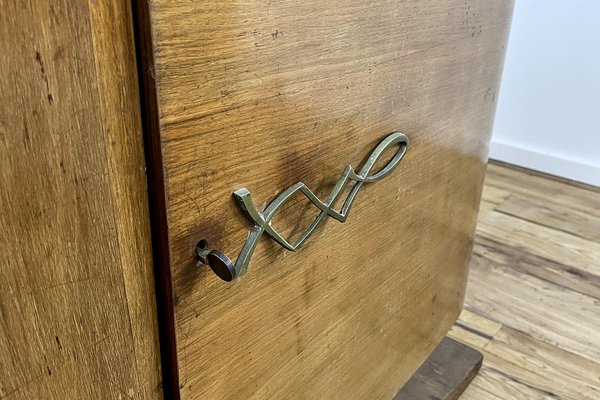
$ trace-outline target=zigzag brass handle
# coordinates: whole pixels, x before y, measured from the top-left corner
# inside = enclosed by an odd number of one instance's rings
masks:
[[[196,257],[200,264],[208,264],[215,274],[225,281],[231,281],[245,273],[260,237],[265,233],[282,246],[291,251],[297,251],[324,221],[325,217],[329,216],[341,222],[345,222],[358,192],[364,183],[370,183],[378,181],[389,175],[399,163],[406,153],[409,141],[406,135],[396,132],[389,135],[376,146],[358,173],[349,165],[346,166],[336,184],[325,201],[321,201],[307,186],[300,182],[293,185],[284,191],[269,204],[262,213],[258,211],[248,189],[244,187],[234,191],[233,196],[244,213],[255,224],[252,229],[235,263],[221,251],[209,249],[207,240],[201,240],[196,246]],[[306,231],[294,243],[290,243],[277,232],[271,224],[271,220],[279,209],[299,190],[321,211]],[[374,174],[368,175],[382,153],[394,145],[398,145],[398,150],[386,165]],[[355,181],[339,212],[332,208],[348,181]]]

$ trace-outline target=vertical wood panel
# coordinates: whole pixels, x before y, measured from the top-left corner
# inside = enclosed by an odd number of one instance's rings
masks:
[[[166,288],[161,301],[174,316],[172,355],[178,378],[173,372],[173,395],[186,399],[343,398],[391,399],[448,330],[461,308],[503,56],[510,22],[512,0],[361,1],[353,0],[285,2],[246,0],[208,1],[156,0],[142,1],[146,56],[143,70],[149,89],[152,161],[159,187],[156,203],[161,207],[161,279]],[[378,141],[394,130],[408,134],[411,145],[399,168],[384,181],[364,187],[345,225],[329,220],[297,253],[288,253],[264,237],[257,245],[248,273],[230,285],[219,280],[207,269],[195,268],[194,247],[201,238],[235,258],[247,237],[249,224],[232,199],[232,190],[248,186],[260,208],[286,188],[300,180],[324,199],[347,162],[356,167]],[[299,235],[315,216],[299,195],[276,216],[273,225]]]
[[[10,399],[76,399],[157,398],[161,396],[158,345],[148,212],[130,8],[127,2],[0,1],[1,63],[0,80],[0,244],[3,250],[0,262],[0,397]]]

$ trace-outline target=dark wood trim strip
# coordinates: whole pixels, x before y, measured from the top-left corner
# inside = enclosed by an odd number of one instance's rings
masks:
[[[150,12],[148,0],[132,0],[132,11],[134,28],[142,121],[146,161],[149,197],[155,280],[162,370],[162,386],[165,399],[180,400],[172,287],[168,234],[168,224],[166,206],[166,195],[164,181],[164,172],[160,138],[159,109],[155,82],[153,45]]]
[[[476,375],[482,365],[483,355],[479,351],[446,336],[428,358],[394,398],[394,400],[458,400],[460,396],[465,390]]]

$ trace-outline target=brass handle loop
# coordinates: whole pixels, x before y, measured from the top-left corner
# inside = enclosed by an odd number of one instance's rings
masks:
[[[210,250],[207,240],[201,240],[196,247],[196,257],[200,264],[208,264],[215,274],[225,281],[230,281],[244,274],[247,270],[252,255],[261,236],[265,233],[283,247],[294,252],[299,249],[323,222],[329,216],[341,222],[345,222],[356,196],[363,184],[376,182],[386,177],[393,171],[403,158],[407,150],[409,141],[407,136],[399,132],[394,132],[389,135],[378,144],[360,169],[357,174],[350,165],[346,166],[328,197],[322,202],[305,184],[299,182],[291,186],[280,194],[260,213],[256,207],[249,190],[244,187],[234,191],[233,196],[244,213],[254,224],[235,263],[220,250]],[[277,232],[271,224],[271,220],[280,208],[299,190],[321,211],[305,232],[295,242],[290,243]],[[381,155],[394,145],[398,145],[398,150],[386,165],[373,174],[369,175],[373,167]],[[332,208],[348,181],[355,182],[353,186],[339,211]]]

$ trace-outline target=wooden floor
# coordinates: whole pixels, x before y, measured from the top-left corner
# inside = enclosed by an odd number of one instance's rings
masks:
[[[600,191],[497,164],[488,166],[464,311],[449,336],[479,349],[484,355],[484,362],[481,370],[460,400],[561,399],[600,399]]]

